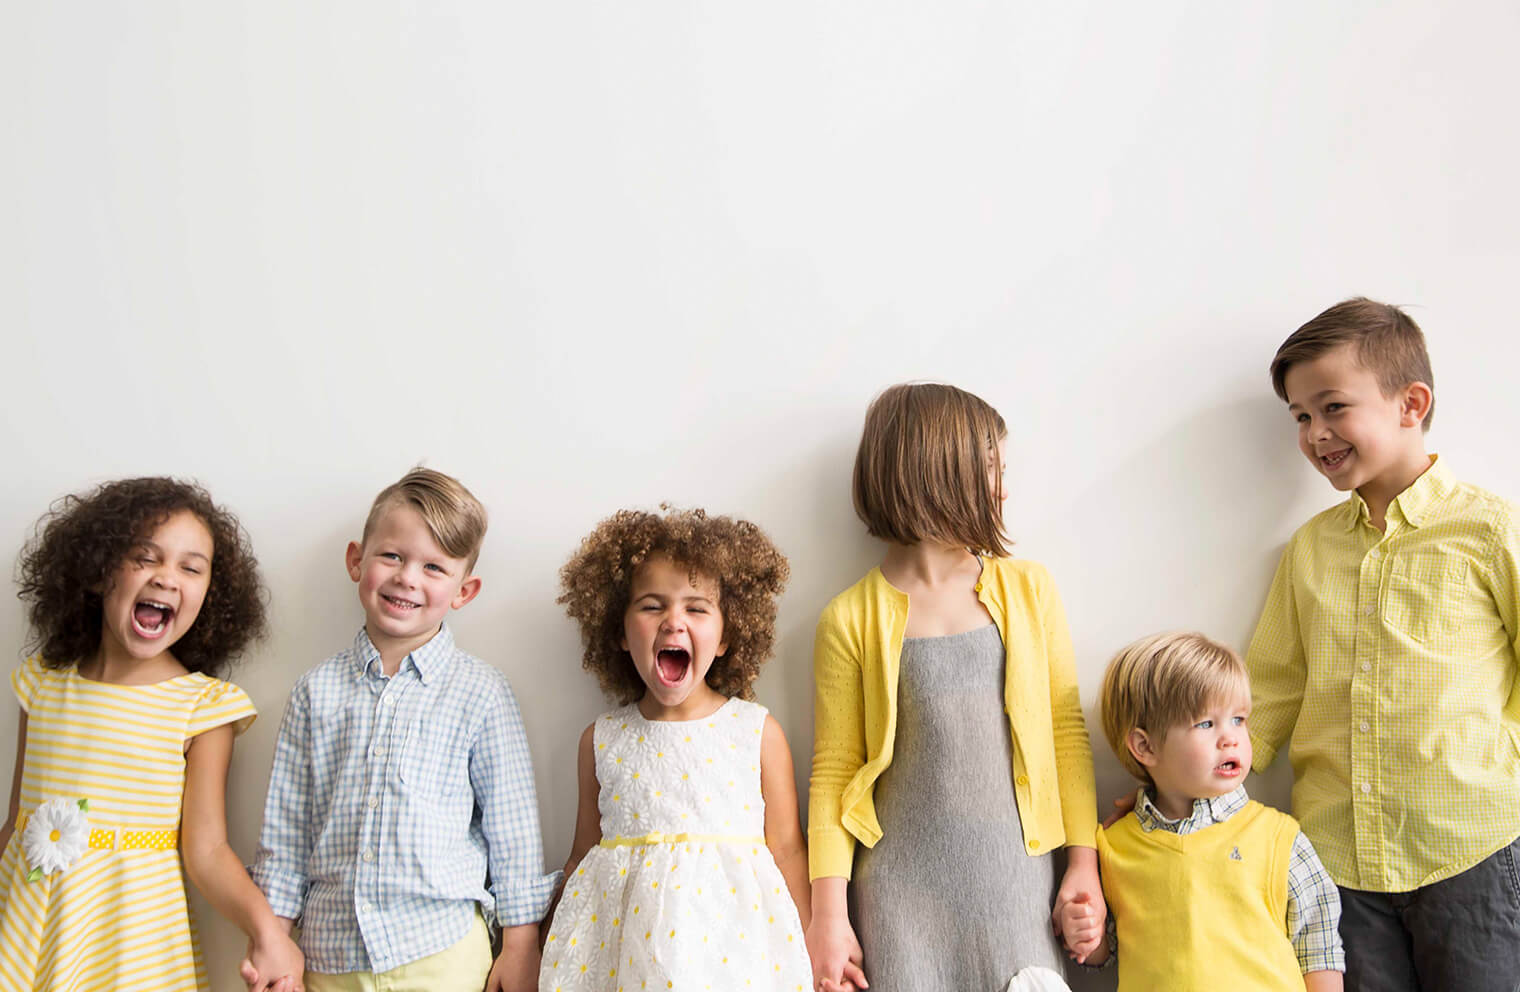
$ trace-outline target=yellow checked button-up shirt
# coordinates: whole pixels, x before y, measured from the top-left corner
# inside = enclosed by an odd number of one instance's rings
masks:
[[[1483,490],[1456,482],[1442,462],[1433,458],[1431,467],[1388,507],[1386,534],[1371,525],[1366,505],[1358,495],[1314,517],[1296,532],[1286,547],[1248,654],[1255,706],[1251,720],[1256,769],[1265,769],[1288,737],[1294,774],[1293,811],[1337,884],[1382,893],[1408,891],[1457,874],[1520,836],[1520,695],[1516,683],[1520,625],[1517,613],[1517,559],[1520,555],[1520,516],[1513,505]]]

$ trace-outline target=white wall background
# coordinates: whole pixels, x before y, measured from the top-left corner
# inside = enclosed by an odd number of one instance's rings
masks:
[[[788,732],[804,790],[811,745],[810,644],[817,609],[880,556],[849,509],[847,476],[865,404],[889,382],[933,376],[981,393],[1009,419],[1014,460],[1008,521],[1020,554],[1046,562],[1066,596],[1089,710],[1105,658],[1127,640],[1163,627],[1199,627],[1243,647],[1281,544],[1299,521],[1338,498],[1297,454],[1290,419],[1270,391],[1265,368],[1279,340],[1326,305],[1358,292],[1408,305],[1430,337],[1439,397],[1431,443],[1463,478],[1520,497],[1513,280],[1520,257],[1520,141],[1513,126],[1520,13],[1511,2],[1147,3],[896,2],[432,4],[406,3],[7,3],[0,42],[0,323],[5,337],[0,546],[12,555],[52,498],[118,475],[168,473],[198,478],[243,518],[271,585],[274,634],[236,674],[265,713],[235,753],[229,814],[234,846],[252,856],[277,721],[292,680],[348,641],[362,618],[341,561],[375,491],[420,460],[461,477],[491,508],[482,597],[456,618],[461,642],[505,670],[525,703],[550,861],[564,858],[573,826],[575,735],[606,704],[578,663],[577,633],[555,605],[557,567],[596,520],[618,508],[671,501],[754,518],[791,557],[795,576],[781,606],[779,653],[757,687]],[[217,990],[233,990],[241,937],[200,906]],[[17,657],[26,632],[18,602],[0,602],[0,641]],[[1125,784],[1099,733],[1096,768],[1105,801]],[[1286,804],[1281,767],[1256,794]],[[17,711],[0,706],[0,738],[8,754]]]

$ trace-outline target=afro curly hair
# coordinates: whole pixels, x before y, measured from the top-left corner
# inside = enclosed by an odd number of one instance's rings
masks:
[[[716,579],[728,651],[710,667],[705,680],[719,694],[749,699],[761,665],[771,656],[775,637],[776,601],[790,575],[788,561],[756,524],[723,516],[708,516],[702,509],[674,510],[662,504],[663,515],[625,509],[600,522],[560,571],[562,593],[556,600],[579,625],[584,645],[583,667],[596,675],[605,693],[623,703],[636,701],[646,690],[629,653],[621,645],[633,578],[638,567],[652,556],[666,555],[693,573]]]
[[[213,539],[213,567],[205,600],[191,628],[173,646],[173,655],[187,670],[215,676],[225,672],[249,643],[263,636],[266,630],[265,589],[248,538],[235,516],[215,503],[198,484],[162,477],[148,477],[107,482],[90,493],[68,495],[56,501],[40,521],[18,560],[18,597],[26,603],[32,634],[26,649],[38,651],[47,667],[65,669],[95,654],[102,642],[104,597],[116,568],[171,515],[186,509],[204,522]]]

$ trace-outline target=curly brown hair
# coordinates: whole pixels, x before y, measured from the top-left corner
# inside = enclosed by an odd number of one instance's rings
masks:
[[[58,499],[38,522],[33,539],[24,547],[18,562],[18,596],[26,603],[32,634],[26,649],[39,651],[46,666],[61,669],[77,664],[99,649],[103,632],[103,604],[112,576],[128,554],[174,513],[188,509],[206,525],[214,541],[210,582],[202,608],[193,625],[173,646],[173,655],[188,671],[222,675],[247,645],[266,632],[265,590],[249,540],[235,516],[215,503],[200,485],[161,476],[111,481],[85,494],[72,494]]]
[[[557,601],[579,625],[584,643],[583,667],[597,676],[604,692],[624,704],[639,699],[646,690],[629,653],[621,647],[634,572],[650,556],[667,555],[692,573],[716,579],[728,651],[710,667],[705,680],[719,694],[749,699],[761,665],[770,657],[774,645],[777,599],[789,576],[789,563],[761,529],[752,523],[723,516],[708,516],[702,509],[674,510],[662,505],[663,515],[625,509],[600,522],[560,571],[562,592]]]

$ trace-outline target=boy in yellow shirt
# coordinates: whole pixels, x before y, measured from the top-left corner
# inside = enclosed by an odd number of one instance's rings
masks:
[[[1248,799],[1242,784],[1251,762],[1251,740],[1246,727],[1252,703],[1245,667],[1236,652],[1197,633],[1164,633],[1136,641],[1111,660],[1102,684],[1100,708],[1105,734],[1122,765],[1142,782],[1133,811],[1098,833],[1097,846],[1104,892],[1117,940],[1120,992],[1190,992],[1223,988],[1271,992],[1328,992],[1342,989],[1343,954],[1337,930],[1339,903],[1336,887],[1292,817]],[[1057,912],[1066,947],[1076,952],[1099,943],[1085,963],[1103,966],[1116,948],[1102,942],[1102,917],[1089,906],[1073,901]]]
[[[1424,446],[1434,401],[1429,359],[1419,327],[1398,308],[1360,298],[1338,303],[1298,329],[1279,348],[1271,366],[1273,384],[1297,424],[1299,449],[1348,500],[1310,519],[1286,547],[1247,657],[1254,689],[1256,769],[1265,769],[1286,742],[1294,770],[1293,809],[1341,890],[1348,990],[1512,990],[1520,970],[1520,848],[1520,683],[1517,679],[1520,521],[1513,504],[1458,480]]]

